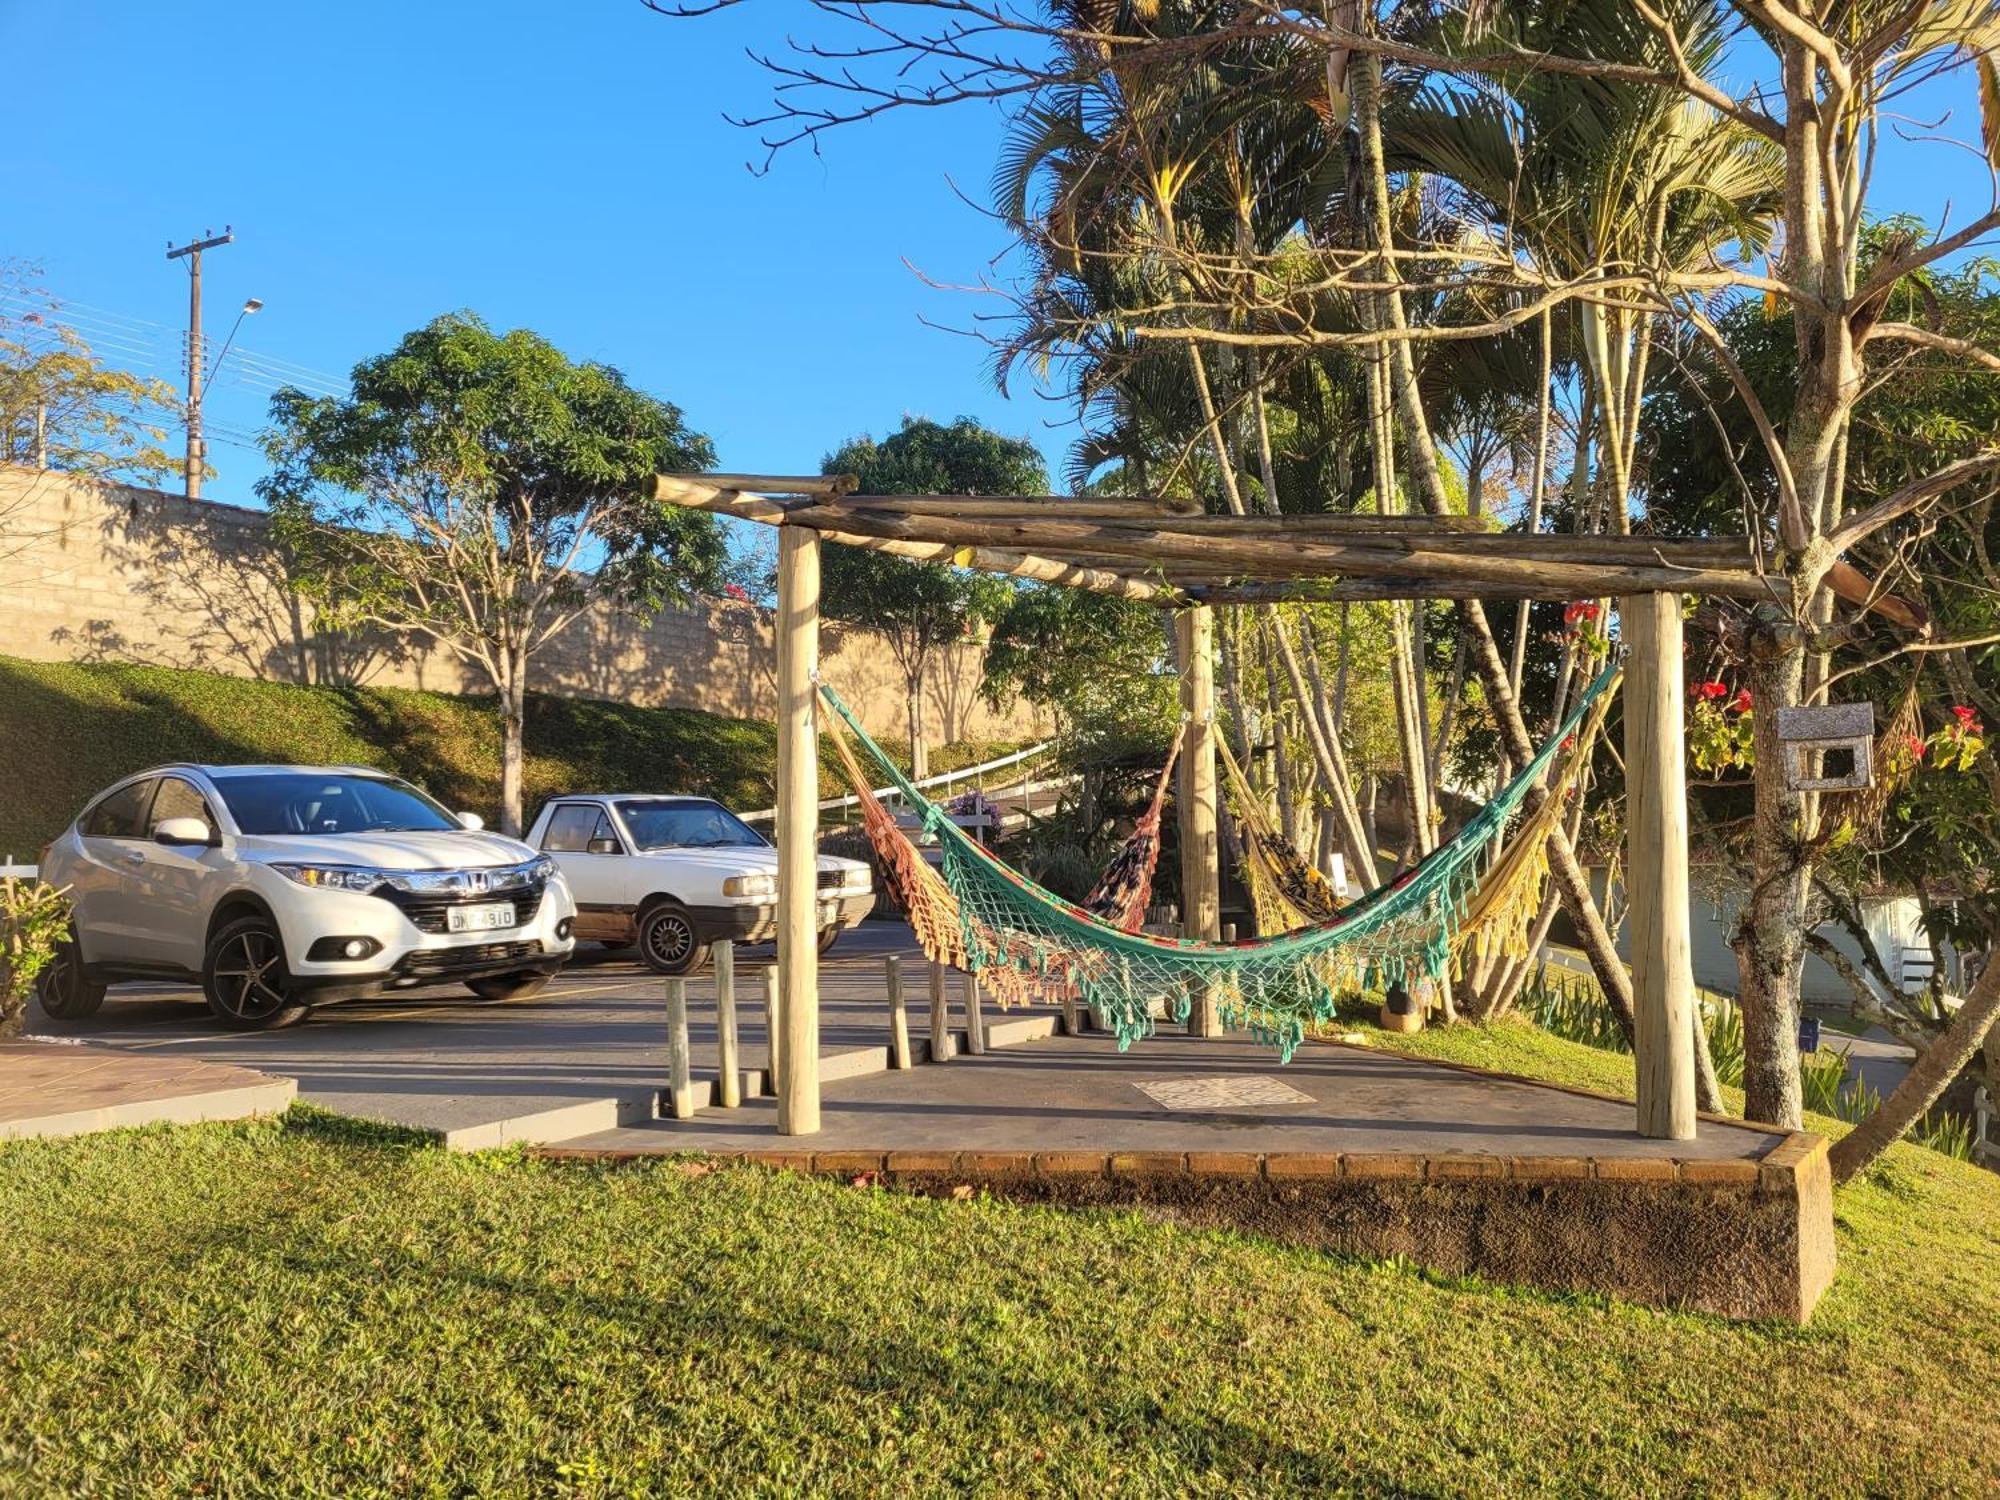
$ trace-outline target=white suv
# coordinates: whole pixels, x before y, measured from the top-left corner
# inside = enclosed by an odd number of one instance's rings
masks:
[[[554,862],[516,840],[481,831],[476,816],[451,814],[415,786],[363,767],[174,765],[131,776],[100,795],[42,855],[41,877],[69,894],[74,912],[72,937],[39,978],[38,998],[53,1018],[81,1018],[98,1009],[108,982],[126,979],[197,978],[215,1015],[233,1028],[259,1029],[292,1024],[320,1003],[425,983],[459,981],[485,999],[511,998],[541,989],[573,948],[574,905]]]
[[[777,850],[717,801],[689,796],[583,794],[554,797],[543,807],[528,834],[529,842],[555,859],[577,900],[577,936],[619,945],[637,942],[642,959],[657,972],[672,975],[692,973],[704,963],[714,940],[754,942],[774,936]],[[821,952],[868,915],[875,902],[870,866],[859,860],[819,855],[817,925]]]

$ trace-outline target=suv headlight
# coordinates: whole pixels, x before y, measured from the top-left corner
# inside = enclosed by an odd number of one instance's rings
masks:
[[[841,886],[844,890],[857,891],[869,889],[872,884],[872,872],[867,865],[863,864],[850,868],[844,869],[842,873]]]
[[[308,887],[362,893],[370,893],[385,880],[385,874],[381,870],[359,867],[273,863],[270,868],[294,882]]]
[[[771,874],[750,874],[727,877],[722,884],[722,891],[725,896],[736,897],[765,897],[776,896],[776,880]]]

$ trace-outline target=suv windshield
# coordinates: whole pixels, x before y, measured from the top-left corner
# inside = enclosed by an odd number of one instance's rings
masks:
[[[706,801],[657,801],[625,800],[616,804],[637,846],[642,849],[687,848],[767,847],[764,839],[720,804]]]
[[[391,831],[456,832],[461,824],[439,805],[408,783],[383,778],[341,774],[273,773],[216,777],[216,786],[239,829],[246,835],[329,835]]]

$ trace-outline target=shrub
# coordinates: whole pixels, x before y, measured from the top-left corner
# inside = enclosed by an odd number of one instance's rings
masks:
[[[64,894],[44,882],[0,877],[0,1039],[19,1034],[36,978],[53,957],[57,946],[68,934],[70,907]]]
[[[1101,872],[1099,864],[1085,848],[1072,844],[1050,844],[1037,851],[1026,869],[1036,882],[1055,894],[1073,902],[1081,902],[1095,886]]]

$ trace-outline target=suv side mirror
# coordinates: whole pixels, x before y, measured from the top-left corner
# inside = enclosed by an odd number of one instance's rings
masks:
[[[591,838],[587,844],[587,852],[602,855],[617,855],[622,851],[619,842],[615,837]]]
[[[203,819],[196,817],[173,817],[162,820],[155,828],[153,836],[156,843],[168,846],[189,846],[216,847],[219,841],[211,828]]]
[[[470,812],[459,812],[456,816],[461,827],[468,831],[481,831],[485,826],[483,818],[478,814]]]

